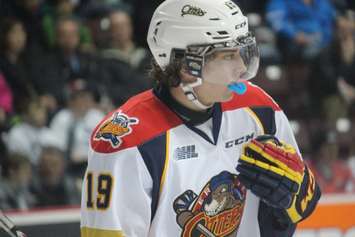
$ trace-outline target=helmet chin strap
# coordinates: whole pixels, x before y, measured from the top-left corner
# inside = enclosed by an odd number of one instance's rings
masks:
[[[197,76],[197,81],[192,83],[180,83],[180,87],[181,87],[184,93],[188,100],[195,104],[197,107],[203,110],[205,110],[210,108],[214,105],[208,106],[207,106],[201,103],[198,99],[197,95],[194,90],[193,88],[198,86],[202,84],[202,79],[198,77]]]

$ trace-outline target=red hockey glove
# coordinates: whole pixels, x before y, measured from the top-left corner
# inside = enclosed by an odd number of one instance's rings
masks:
[[[258,137],[245,145],[236,170],[239,171],[239,179],[244,185],[256,195],[260,197],[262,201],[273,207],[283,210],[286,215],[292,223],[296,223],[305,218],[313,211],[320,196],[320,191],[315,182],[314,177],[310,170],[307,168],[295,149],[292,146],[279,141],[276,137],[269,135],[264,135]]]

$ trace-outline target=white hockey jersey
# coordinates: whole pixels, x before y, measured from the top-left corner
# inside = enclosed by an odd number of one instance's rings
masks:
[[[92,134],[88,162],[88,166],[83,185],[81,211],[81,237],[117,237],[121,236],[136,237],[218,237],[236,236],[241,237],[275,237],[271,223],[261,223],[269,219],[261,208],[261,202],[238,181],[238,173],[235,168],[239,158],[243,144],[262,134],[272,134],[297,148],[296,143],[287,118],[270,96],[257,86],[247,83],[247,92],[243,95],[235,95],[231,101],[224,103],[217,103],[211,110],[210,116],[197,126],[188,112],[170,109],[163,95],[150,90],[131,98],[126,104],[109,114],[97,127]],[[280,235],[276,237],[291,236],[295,228],[290,235]]]

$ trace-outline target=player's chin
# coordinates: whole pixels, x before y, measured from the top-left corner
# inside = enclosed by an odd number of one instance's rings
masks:
[[[219,102],[226,102],[230,101],[233,97],[233,92],[231,90],[227,89],[221,98],[221,101]]]

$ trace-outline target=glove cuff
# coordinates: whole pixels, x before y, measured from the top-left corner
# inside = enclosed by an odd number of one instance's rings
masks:
[[[287,215],[292,223],[297,223],[308,217],[314,210],[319,199],[320,199],[321,193],[320,189],[316,182],[313,174],[309,168],[305,166],[304,178],[298,193],[296,194],[294,199],[290,208],[286,209]]]

